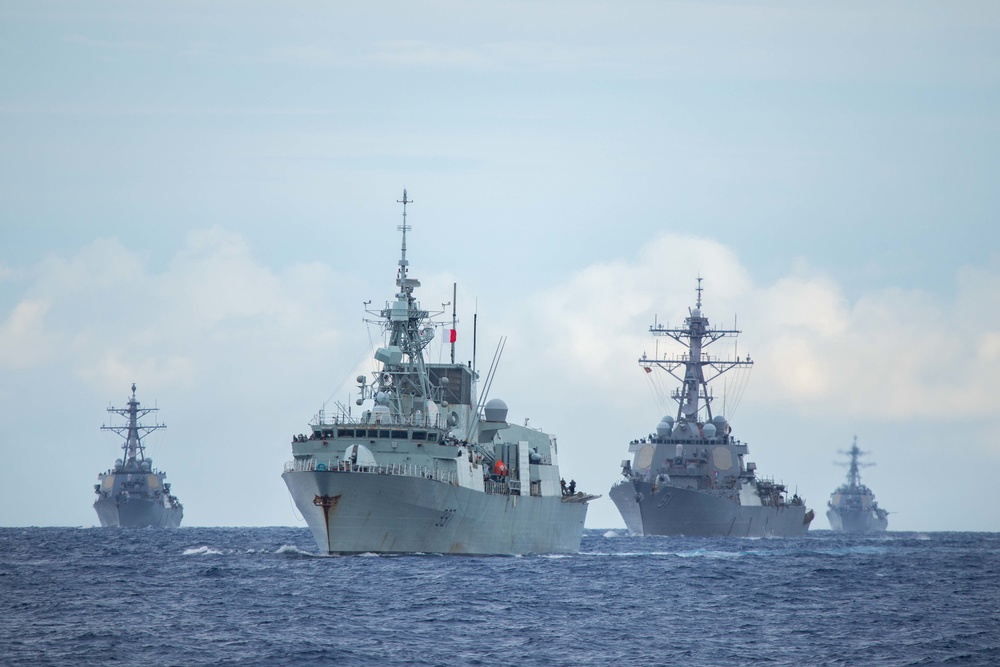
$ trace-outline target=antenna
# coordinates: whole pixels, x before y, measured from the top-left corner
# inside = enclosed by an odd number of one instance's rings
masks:
[[[406,231],[410,229],[406,222],[406,205],[414,201],[407,198],[407,191],[404,187],[402,200],[397,200],[397,203],[403,203],[403,214],[402,212],[403,224],[396,228],[402,232],[401,258],[399,262],[400,272],[400,285],[403,289],[403,294],[406,294],[407,279],[407,274],[406,267],[408,263],[406,259]]]
[[[455,362],[455,343],[457,327],[457,318],[456,314],[457,298],[457,283],[453,283],[453,297],[451,305],[453,306],[452,313],[452,329],[449,333],[449,338],[451,346],[451,354],[450,358],[453,365]]]

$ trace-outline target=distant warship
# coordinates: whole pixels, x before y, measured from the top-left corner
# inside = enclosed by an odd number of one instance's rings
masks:
[[[177,498],[170,493],[170,484],[163,482],[167,474],[152,467],[152,459],[145,456],[142,438],[150,432],[167,427],[163,424],[141,425],[139,419],[159,409],[141,407],[135,396],[136,386],[133,382],[131,397],[126,408],[109,407],[107,411],[127,418],[128,423],[124,425],[101,426],[102,430],[110,430],[123,437],[123,458],[115,460],[114,468],[98,475],[99,483],[95,485],[95,493],[99,496],[93,505],[103,527],[141,527],[174,528],[180,525],[183,515],[183,508]]]
[[[847,482],[836,489],[828,503],[827,517],[832,530],[848,532],[871,532],[886,531],[888,523],[888,512],[879,507],[871,490],[860,482],[860,468],[871,464],[860,464],[858,458],[866,453],[860,450],[855,436],[851,449],[842,453],[849,454]]]
[[[707,384],[729,370],[753,365],[749,357],[725,361],[705,354],[702,349],[723,337],[739,335],[739,330],[712,329],[701,310],[702,278],[698,279],[696,306],[685,320],[685,328],[673,329],[654,324],[649,330],[656,336],[667,336],[687,347],[687,354],[651,359],[644,354],[638,361],[648,374],[656,368],[667,372],[683,384],[671,396],[680,405],[675,417],[667,414],[658,424],[655,432],[632,442],[628,448],[634,458],[622,461],[623,480],[613,486],[610,494],[632,535],[731,537],[793,536],[806,534],[814,514],[797,494],[786,500],[786,486],[757,476],[755,463],[743,461],[749,446],[733,438],[725,416],[712,414],[712,397]]]
[[[507,406],[501,399],[476,396],[478,375],[473,363],[455,363],[456,318],[453,294],[451,325],[430,322],[431,313],[421,308],[413,294],[420,281],[410,277],[406,252],[406,205],[410,202],[404,189],[401,256],[398,262],[395,297],[380,310],[366,310],[383,331],[384,339],[373,355],[378,368],[371,377],[358,376],[360,416],[355,418],[343,405],[332,419],[320,411],[308,433],[292,437],[292,457],[282,476],[320,551],[332,554],[383,553],[518,554],[579,551],[588,502],[596,497],[561,487],[556,438],[539,430],[507,422]],[[449,335],[452,363],[428,363],[423,354],[438,325]],[[501,340],[486,381],[487,392],[503,347]]]

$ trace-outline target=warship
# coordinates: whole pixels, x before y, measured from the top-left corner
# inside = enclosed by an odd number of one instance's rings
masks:
[[[888,524],[888,512],[878,506],[873,493],[869,488],[861,483],[859,468],[874,465],[859,463],[859,458],[866,453],[860,450],[855,437],[851,448],[845,452],[850,458],[848,465],[847,483],[837,488],[831,496],[828,506],[827,516],[832,530],[847,532],[873,532],[886,531]]]
[[[565,490],[560,476],[557,439],[548,433],[507,421],[508,405],[499,398],[486,399],[506,339],[501,339],[486,378],[484,395],[477,396],[479,376],[474,361],[455,363],[457,325],[454,287],[451,323],[431,320],[445,313],[422,310],[413,292],[421,283],[410,275],[406,251],[408,197],[403,190],[401,254],[396,272],[396,294],[381,310],[371,309],[365,301],[366,323],[379,327],[382,345],[375,350],[372,376],[358,375],[358,416],[341,403],[332,417],[322,408],[306,433],[292,436],[292,460],[284,465],[283,478],[320,551],[329,554],[410,553],[501,555],[578,552],[589,501],[599,497],[576,491],[573,481]],[[431,363],[424,356],[438,329],[446,333],[451,352],[450,363]]]
[[[804,535],[815,515],[797,494],[788,499],[785,485],[758,476],[754,462],[745,462],[749,446],[733,437],[729,422],[723,414],[713,414],[709,383],[731,369],[752,367],[751,357],[723,360],[703,352],[708,345],[726,337],[737,337],[739,329],[712,329],[702,311],[702,286],[698,277],[696,308],[690,309],[683,328],[667,328],[655,323],[649,329],[654,336],[666,336],[688,348],[684,354],[651,358],[643,354],[639,361],[646,373],[663,370],[682,384],[670,396],[679,403],[676,415],[663,416],[653,433],[630,442],[629,451],[634,457],[621,461],[623,478],[609,492],[632,535],[652,535],[718,537],[772,537]]]
[[[170,484],[165,482],[166,473],[155,469],[151,458],[146,456],[142,438],[150,432],[165,428],[165,424],[155,423],[151,425],[140,424],[139,420],[151,413],[156,412],[159,408],[141,408],[136,396],[136,386],[133,382],[127,408],[108,407],[107,412],[127,418],[127,424],[102,426],[102,430],[112,431],[123,437],[123,457],[115,461],[114,468],[99,474],[95,490],[98,497],[93,504],[103,527],[139,527],[172,528],[179,527],[183,516],[183,506],[170,491]]]

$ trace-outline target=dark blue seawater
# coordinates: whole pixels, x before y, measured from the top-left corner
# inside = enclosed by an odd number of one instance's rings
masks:
[[[171,531],[49,528],[0,528],[0,665],[704,665],[1000,665],[1000,535],[976,533],[890,533],[880,536],[845,536],[823,531],[795,539],[728,540],[624,537],[587,530],[580,555],[552,557],[318,556],[308,530],[296,528],[183,528]]]

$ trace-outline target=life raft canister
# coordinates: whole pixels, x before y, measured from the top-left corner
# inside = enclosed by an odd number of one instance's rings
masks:
[[[493,469],[493,473],[502,476],[506,476],[508,471],[506,466],[502,460],[498,459],[495,463]]]

